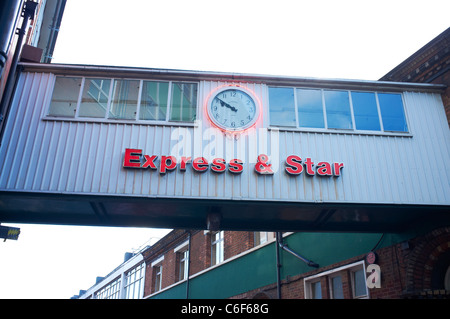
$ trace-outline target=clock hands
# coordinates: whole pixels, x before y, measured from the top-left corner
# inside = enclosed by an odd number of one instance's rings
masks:
[[[237,112],[237,109],[229,104],[221,100],[222,99],[217,98],[219,101],[222,107],[224,106],[231,109],[232,111]]]

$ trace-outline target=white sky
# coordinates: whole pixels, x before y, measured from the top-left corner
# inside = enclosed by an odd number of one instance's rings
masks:
[[[450,26],[450,0],[408,1],[391,0],[365,1],[316,1],[192,0],[188,1],[120,0],[68,0],[54,54],[54,63],[107,65],[296,76],[307,77],[377,80]],[[22,228],[19,240],[0,241],[0,298],[68,298],[94,285],[96,276],[105,276],[122,262],[125,253],[139,247],[153,237],[162,237],[167,231],[154,229],[4,224]]]

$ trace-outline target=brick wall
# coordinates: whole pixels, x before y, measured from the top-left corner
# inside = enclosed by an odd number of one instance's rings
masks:
[[[376,264],[380,265],[381,275],[381,288],[374,288],[368,290],[370,299],[437,298],[450,298],[450,292],[433,285],[432,280],[433,271],[438,263],[443,261],[443,257],[450,255],[450,227],[443,227],[432,231],[424,236],[420,236],[408,241],[376,250],[377,258]],[[304,284],[304,278],[322,273],[342,266],[351,264],[364,259],[366,255],[360,255],[349,259],[296,276],[292,276],[282,280],[281,293],[282,299],[305,299]],[[277,283],[269,285],[231,297],[233,299],[277,298]],[[352,298],[352,290],[350,282],[350,273],[346,271],[341,271],[344,294],[344,298]],[[330,298],[329,283],[324,276],[321,280],[322,298]],[[444,269],[450,265],[446,259]]]
[[[224,232],[225,248],[225,253],[224,257],[227,259],[239,254],[254,247],[254,232],[230,231]]]
[[[155,270],[152,266],[153,262],[162,256],[165,256],[161,263],[163,269],[161,287],[162,289],[171,285],[179,281],[179,262],[180,256],[173,251],[176,247],[188,239],[188,232],[180,230],[174,230],[152,247],[143,253],[146,264],[146,272],[144,288],[144,297],[155,292]],[[211,233],[202,231],[191,231],[191,249],[190,276],[211,267]],[[249,249],[254,246],[254,239],[253,232],[233,231],[224,231],[224,260],[228,259]]]

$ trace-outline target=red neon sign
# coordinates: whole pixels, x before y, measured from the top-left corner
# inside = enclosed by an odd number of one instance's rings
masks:
[[[161,160],[157,163],[158,155],[144,155],[142,149],[132,149],[126,148],[123,163],[123,168],[133,168],[159,170],[160,174],[165,174],[171,171],[175,171],[178,165],[180,171],[185,172],[188,164],[191,164],[193,170],[200,173],[210,170],[215,173],[222,173],[226,171],[235,174],[239,174],[243,172],[244,168],[244,164],[242,160],[238,159],[233,159],[227,162],[222,158],[214,158],[210,163],[205,157],[197,157],[193,159],[190,157],[182,157],[178,164],[175,156],[161,156]],[[311,158],[306,157],[304,161],[298,155],[291,155],[286,158],[285,165],[285,170],[289,175],[296,176],[305,172],[309,176],[332,176],[337,177],[341,176],[341,171],[344,167],[344,163],[336,162],[332,163],[321,161],[316,164]],[[260,154],[254,167],[257,174],[264,175],[270,175],[275,173],[269,161],[269,157],[264,154]]]

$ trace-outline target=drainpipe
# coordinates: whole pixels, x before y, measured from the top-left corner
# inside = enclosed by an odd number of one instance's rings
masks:
[[[287,245],[283,243],[283,239],[282,234],[281,232],[276,232],[276,250],[277,284],[277,295],[278,299],[281,299],[281,268],[282,266],[280,260],[280,248],[290,253],[307,264],[308,266],[316,268],[319,268],[319,265],[316,263],[307,259],[299,254],[290,249]]]
[[[0,106],[0,131],[2,131],[4,119],[8,111],[9,104],[17,78],[17,67],[20,55],[22,51],[23,42],[28,28],[29,19],[31,21],[34,17],[36,9],[38,3],[31,1],[26,1],[22,8],[22,15],[23,19],[22,23],[21,28],[16,31],[18,38],[11,65],[3,95]]]
[[[280,276],[281,269],[280,254],[280,250],[279,250],[281,242],[280,241],[281,236],[282,238],[282,233],[280,232],[276,232],[276,258],[277,278],[277,298],[280,299],[281,299],[281,274]]]
[[[13,38],[14,30],[18,15],[20,14],[20,10],[23,4],[23,0],[9,0],[7,1],[3,1],[0,5],[0,70],[0,78],[3,74],[4,69],[7,65],[8,55],[9,48]]]
[[[290,253],[304,262],[310,267],[319,268],[319,265],[314,262],[309,260],[302,256],[290,249],[287,245],[282,242],[279,243],[281,244],[279,244],[282,249]]]

